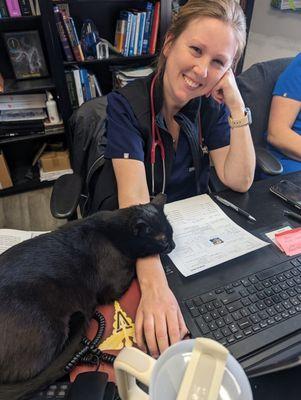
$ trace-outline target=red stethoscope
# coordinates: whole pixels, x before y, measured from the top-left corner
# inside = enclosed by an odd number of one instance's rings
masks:
[[[162,185],[162,193],[166,192],[165,191],[166,185],[166,176],[165,151],[164,146],[159,129],[156,123],[155,117],[154,98],[154,87],[158,74],[156,74],[153,78],[151,83],[150,94],[151,118],[151,133],[152,137],[150,158],[151,164],[151,182],[152,186],[151,188],[153,197],[155,194],[155,172],[156,154],[156,150],[157,146],[159,147],[162,163],[163,180]],[[199,142],[203,153],[206,152],[206,148],[203,145],[203,140],[201,127],[200,114],[199,115]]]

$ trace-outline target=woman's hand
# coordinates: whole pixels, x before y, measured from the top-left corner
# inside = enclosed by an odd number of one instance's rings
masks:
[[[235,77],[231,68],[223,75],[223,76],[213,88],[207,95],[207,97],[211,95],[219,104],[223,103],[227,106],[230,111],[231,115],[233,115],[237,109],[241,111],[245,109],[244,103],[236,83]]]
[[[141,299],[137,311],[135,324],[137,345],[144,351],[148,349],[151,355],[156,358],[170,345],[179,341],[186,335],[188,331],[176,299],[168,286],[159,256],[155,256],[137,260],[137,274],[141,290]]]

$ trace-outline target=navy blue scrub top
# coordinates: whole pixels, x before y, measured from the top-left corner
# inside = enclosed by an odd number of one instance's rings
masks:
[[[107,136],[108,140],[105,152],[105,158],[110,159],[134,159],[144,162],[144,143],[139,130],[138,122],[128,101],[120,93],[112,92],[107,96],[108,100],[107,115]],[[182,199],[196,195],[196,190],[195,175],[190,147],[185,133],[180,131],[177,149],[174,153],[174,157],[171,174],[168,180],[165,191],[168,202]],[[229,145],[230,141],[230,130],[228,122],[228,117],[229,113],[225,106],[221,106],[220,116],[213,128],[208,132],[202,132],[204,138],[204,142],[209,151]],[[205,167],[208,172],[200,174],[200,186],[203,193],[207,192],[208,188],[209,168],[209,161],[207,156],[207,162]],[[157,119],[164,124],[162,114],[157,115]]]

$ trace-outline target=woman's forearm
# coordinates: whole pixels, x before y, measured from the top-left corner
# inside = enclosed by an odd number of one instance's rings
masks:
[[[301,136],[288,127],[286,128],[276,128],[276,126],[274,130],[271,129],[269,130],[267,139],[269,143],[281,151],[282,153],[291,158],[298,161],[301,161]]]

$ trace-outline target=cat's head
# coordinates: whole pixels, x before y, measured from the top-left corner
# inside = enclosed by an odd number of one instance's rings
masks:
[[[125,238],[123,238],[124,242],[122,246],[123,253],[133,258],[143,257],[155,254],[166,254],[170,252],[174,249],[175,245],[172,238],[173,234],[173,230],[164,213],[163,209],[166,197],[161,194],[155,197],[149,204],[133,206],[123,210],[123,220],[125,230],[127,234]]]

